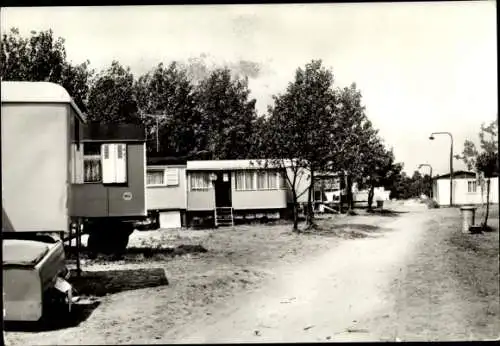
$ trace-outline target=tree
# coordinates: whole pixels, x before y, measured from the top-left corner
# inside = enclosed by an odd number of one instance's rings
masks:
[[[397,198],[397,197],[394,193],[396,190],[395,185],[396,187],[396,184],[400,178],[402,169],[403,169],[403,164],[401,163],[392,163],[389,171],[387,174],[385,179],[382,179],[382,185],[384,189],[390,192],[389,198]]]
[[[393,152],[386,149],[380,139],[372,147],[366,158],[363,167],[363,183],[367,185],[369,189],[368,198],[368,208],[371,209],[374,196],[374,187],[382,185],[387,185],[388,181],[393,178],[394,156]]]
[[[464,148],[461,156],[456,156],[457,158],[461,158],[467,166],[469,170],[475,170],[478,174],[478,178],[482,193],[483,194],[485,183],[486,185],[486,211],[483,223],[483,227],[486,227],[489,215],[490,197],[490,192],[491,178],[498,175],[499,171],[498,150],[498,120],[494,120],[489,125],[481,124],[479,135],[480,141],[480,150],[478,150],[473,142],[467,139],[464,144]]]
[[[89,69],[89,62],[87,61],[81,64],[73,65],[67,61],[64,43],[64,39],[60,37],[54,38],[52,30],[42,31],[41,32],[31,31],[31,36],[27,38],[22,37],[17,28],[12,28],[8,33],[2,35],[0,58],[0,71],[2,80],[21,81],[45,81],[59,84],[63,86],[73,98],[75,102],[84,113],[86,110],[86,101],[89,89],[89,83],[95,71]]]
[[[289,84],[284,94],[274,97],[274,106],[269,109],[270,116],[268,125],[270,132],[268,145],[275,162],[283,168],[285,162],[289,164],[287,176],[287,180],[292,190],[294,216],[296,221],[297,201],[302,192],[297,191],[297,181],[299,172],[307,172],[309,183],[308,187],[307,222],[309,227],[314,227],[312,201],[312,193],[315,173],[326,169],[333,157],[332,152],[335,148],[333,144],[335,128],[335,109],[336,95],[333,89],[334,80],[332,71],[323,67],[321,60],[313,60],[302,68],[297,68],[294,81]],[[294,221],[294,230],[297,230],[297,225]]]
[[[90,62],[88,61],[78,65],[72,65],[66,62],[63,67],[61,82],[60,83],[72,97],[82,112],[87,113],[88,110],[87,105],[87,100],[89,93],[91,80],[94,74],[94,70],[89,68]]]
[[[362,181],[367,171],[367,159],[372,156],[372,151],[378,144],[377,130],[373,128],[372,124],[366,115],[365,108],[362,104],[362,96],[354,82],[351,86],[336,90],[337,98],[335,115],[335,120],[331,137],[331,141],[334,145],[334,150],[329,158],[333,169],[342,170],[347,174],[347,199],[349,211],[353,208],[353,195],[352,188],[355,181]]]
[[[268,151],[266,147],[267,143],[267,136],[270,135],[269,131],[269,123],[268,119],[264,116],[257,116],[253,122],[252,129],[251,139],[250,141],[252,144],[249,149],[248,153],[248,157],[255,158],[264,158],[268,156]]]
[[[412,193],[411,190],[411,185],[412,179],[405,173],[407,172],[402,171],[404,165],[400,163],[400,164],[395,165],[394,169],[395,169],[397,173],[394,177],[392,186],[391,191],[390,198],[402,199],[406,199],[410,198]]]
[[[209,76],[198,84],[195,92],[196,108],[201,117],[201,127],[205,131],[200,139],[200,147],[210,152],[212,159],[240,159],[247,158],[251,147],[252,127],[256,117],[255,100],[250,98],[250,92],[247,79],[232,78],[230,69],[220,68],[211,72]]]
[[[142,113],[164,115],[158,118],[159,124],[160,152],[170,156],[182,157],[190,155],[199,151],[201,139],[205,136],[205,131],[202,127],[200,114],[196,108],[194,88],[188,79],[185,70],[174,62],[166,67],[161,63],[155,68],[139,78],[134,87],[139,107]],[[151,134],[156,126],[156,119],[147,116],[144,121]],[[157,150],[149,141],[148,151],[153,152]]]
[[[93,122],[106,123],[122,123],[141,124],[142,120],[139,113],[134,90],[134,78],[129,67],[125,68],[117,61],[113,61],[110,67],[98,74],[89,91],[88,106],[89,120]]]
[[[424,190],[423,183],[423,177],[421,173],[417,170],[415,170],[411,178],[410,189],[410,196],[413,197],[418,197],[422,194]]]

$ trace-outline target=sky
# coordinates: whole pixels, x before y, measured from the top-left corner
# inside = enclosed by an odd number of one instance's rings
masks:
[[[411,174],[422,163],[432,165],[434,174],[449,173],[450,138],[444,135],[437,136],[433,142],[428,139],[431,132],[444,131],[453,133],[454,153],[461,153],[464,141],[470,139],[477,142],[481,123],[494,120],[498,113],[496,6],[495,1],[448,2],[292,4],[257,5],[206,5],[90,7],[1,8],[1,32],[15,26],[26,36],[32,30],[52,29],[55,35],[65,38],[68,59],[77,64],[88,59],[95,70],[107,68],[114,59],[127,66],[137,75],[147,72],[160,62],[183,61],[195,58],[214,65],[226,64],[249,74],[249,86],[256,101],[259,114],[265,114],[274,94],[282,93],[294,77],[295,70],[314,59],[321,59],[334,73],[336,86],[343,87],[355,82],[362,93],[366,112],[388,147],[393,147],[397,161],[403,162],[405,171]],[[460,160],[454,160],[454,170],[466,168]],[[423,167],[421,173],[428,173],[428,168]]]

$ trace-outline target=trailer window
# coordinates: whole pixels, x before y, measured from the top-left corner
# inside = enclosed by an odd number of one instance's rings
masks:
[[[164,186],[165,184],[165,173],[163,169],[159,169],[155,170],[148,170],[147,173],[147,186]]]
[[[268,181],[266,172],[259,171],[258,173],[257,171],[257,189],[262,190],[268,189]]]
[[[277,172],[267,172],[268,174],[268,189],[277,189],[278,187],[278,177]]]
[[[209,174],[204,172],[194,172],[190,174],[190,178],[191,190],[200,190],[209,189],[210,185],[210,183]]]
[[[236,190],[241,191],[251,190],[255,190],[257,185],[259,184],[257,178],[256,180],[256,176],[257,176],[255,171],[239,171],[237,172],[236,173]],[[265,175],[264,178],[265,180]]]
[[[279,184],[280,189],[286,189],[287,187],[287,183],[285,174],[287,173],[279,173],[280,186]]]
[[[95,183],[102,182],[102,168],[100,150],[100,143],[84,143],[84,183]]]

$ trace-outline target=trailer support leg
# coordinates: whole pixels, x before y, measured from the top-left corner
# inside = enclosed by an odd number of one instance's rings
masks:
[[[73,235],[73,224],[71,224],[71,226],[69,228],[69,232],[68,249],[68,253],[71,253],[72,251],[72,240],[71,242]],[[63,240],[65,239],[63,238],[62,238]]]
[[[81,274],[80,258],[81,244],[81,232],[82,224],[80,220],[77,224],[76,231],[76,260],[77,274],[78,278]]]

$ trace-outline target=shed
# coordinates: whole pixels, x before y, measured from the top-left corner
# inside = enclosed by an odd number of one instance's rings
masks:
[[[453,205],[470,205],[486,203],[486,191],[481,194],[481,187],[479,183],[475,172],[461,170],[453,172]],[[433,191],[433,196],[439,205],[444,206],[449,206],[450,192],[450,173],[434,176],[432,185]],[[498,203],[498,177],[491,178],[490,195],[490,203]]]

